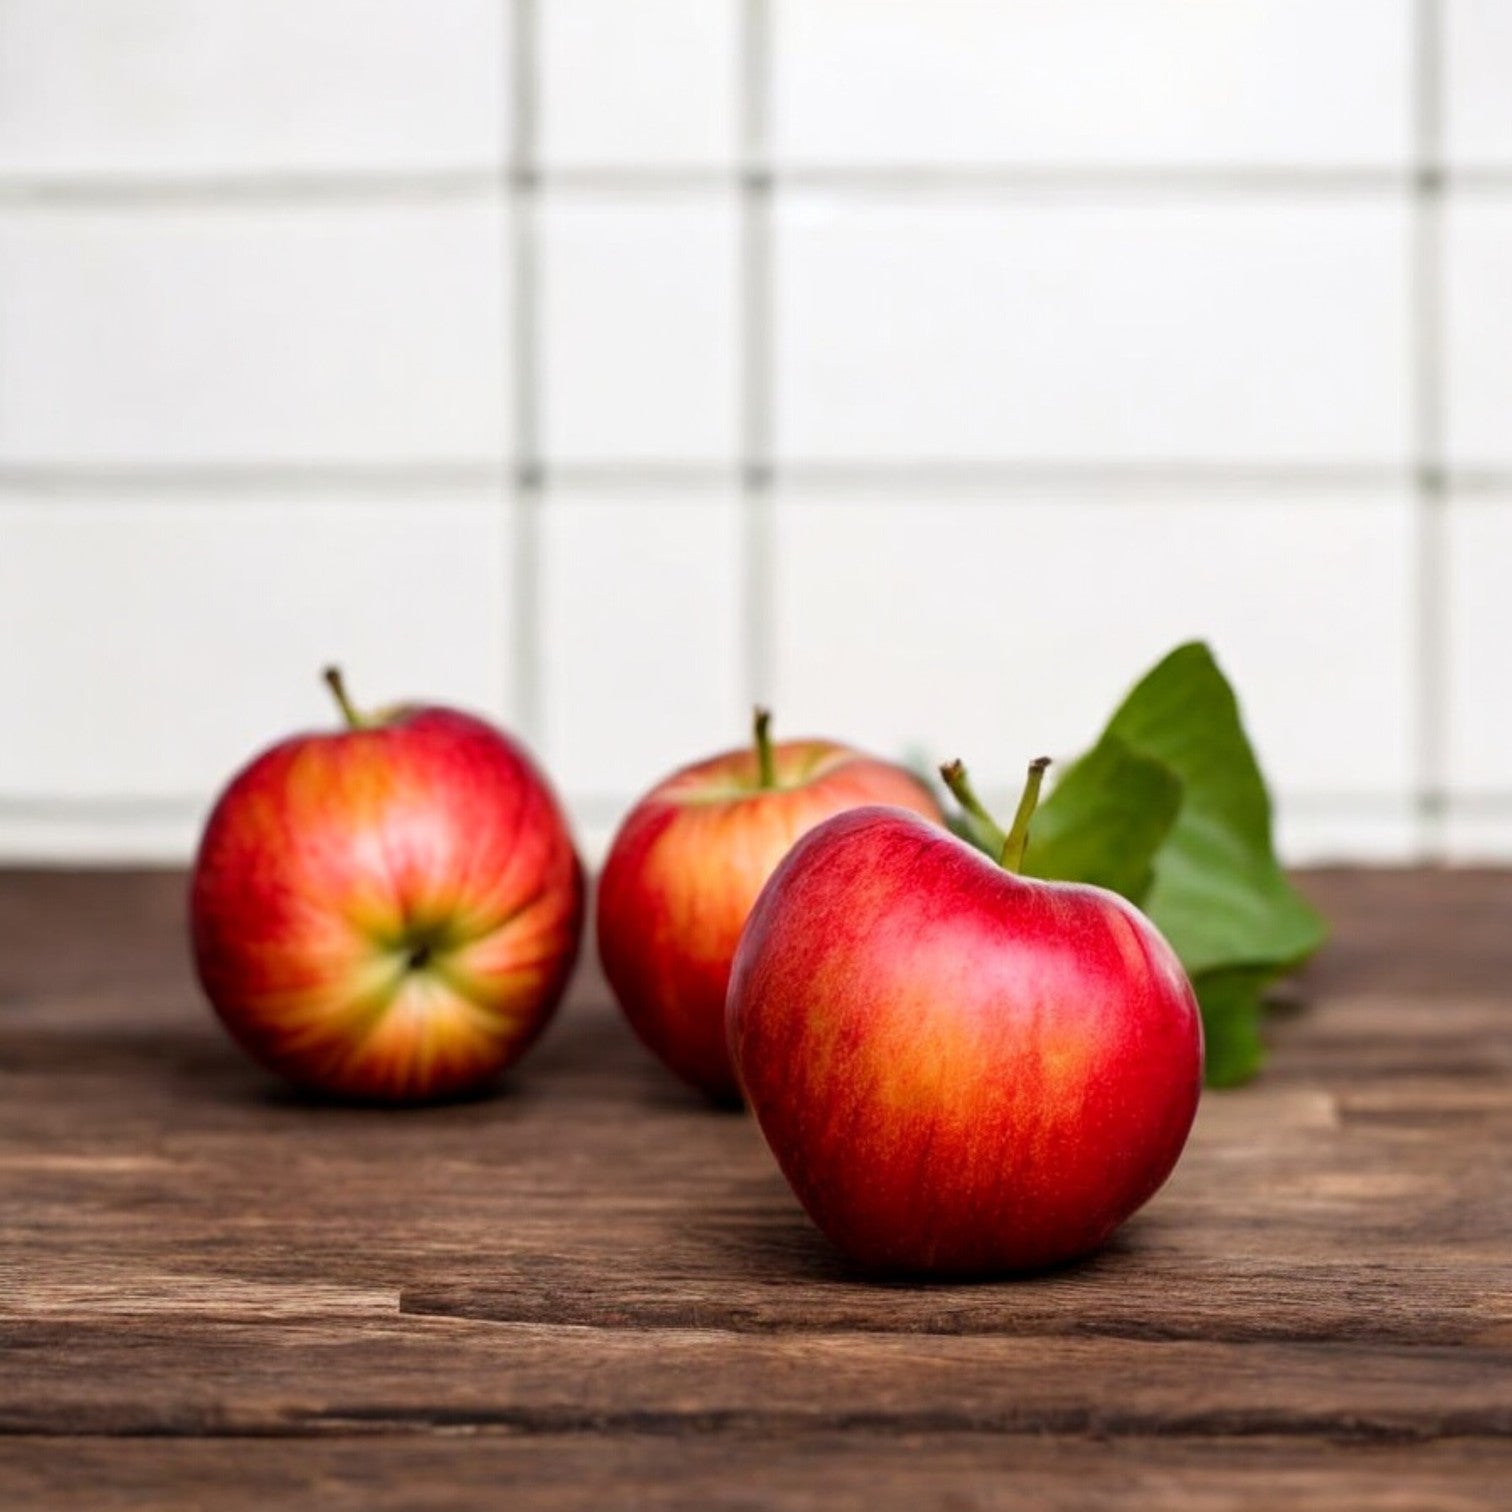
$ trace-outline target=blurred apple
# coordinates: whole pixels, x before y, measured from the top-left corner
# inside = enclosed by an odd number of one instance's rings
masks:
[[[830,741],[813,739],[771,743],[767,712],[756,711],[754,744],[686,767],[660,782],[631,810],[614,839],[597,891],[597,939],[605,973],[629,1021],[648,1048],[679,1076],[717,1101],[738,1101],[739,1089],[725,1040],[725,999],[732,961],[743,926],[762,886],[797,839],[822,821],[861,804],[894,804],[939,824],[940,810],[924,785],[907,771]]]
[[[194,959],[203,989],[232,1036],[257,1061],[305,1088],[347,1098],[396,1102],[436,1099],[475,1090],[523,1055],[557,1007],[577,952],[583,912],[583,877],[562,812],[541,773],[518,743],[479,718],[443,707],[401,706],[366,716],[354,709],[334,668],[325,674],[345,718],[344,730],[292,736],[258,756],[231,781],[211,812],[193,869],[190,910]]]

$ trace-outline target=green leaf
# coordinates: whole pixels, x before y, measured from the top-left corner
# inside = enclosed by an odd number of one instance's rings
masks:
[[[1230,686],[1206,645],[1191,642],[1174,650],[1131,690],[1094,747],[1067,769],[1035,818],[1025,870],[1038,877],[1094,883],[1112,889],[1144,909],[1173,946],[1191,977],[1203,1012],[1209,1085],[1230,1086],[1251,1078],[1264,1059],[1260,1031],[1265,989],[1279,974],[1298,965],[1321,944],[1326,931],[1320,918],[1291,885],[1273,852],[1271,803]]]
[[[1193,983],[1202,1012],[1205,1044],[1205,1073],[1208,1086],[1229,1088],[1250,1080],[1263,1064],[1265,1053],[1260,1031],[1263,1014],[1262,991],[1273,973],[1270,967],[1207,971],[1196,977]]]
[[[1302,963],[1326,937],[1322,920],[1289,882],[1273,851],[1271,802],[1232,689],[1207,646],[1194,642],[1176,648],[1131,690],[1092,749],[1068,767],[1033,819],[1024,871],[1039,878],[1090,883],[1115,891],[1146,911],[1174,948],[1191,978],[1203,1012],[1209,1085],[1231,1086],[1253,1077],[1264,1058],[1261,1030],[1266,990],[1278,975]],[[960,813],[950,820],[955,832],[991,855],[997,852],[971,815]]]
[[[1183,782],[1166,763],[1135,753],[1119,736],[1107,734],[1088,755],[1069,768],[1033,818],[1024,874],[1050,880],[1073,880],[1108,888],[1139,906],[1148,897],[1154,878],[1154,860],[1177,820],[1183,797]]]
[[[1234,693],[1206,645],[1193,642],[1175,649],[1134,688],[1110,721],[1106,734],[1121,741],[1133,752],[1165,763],[1182,781],[1181,811],[1154,863],[1154,883],[1142,904],[1195,978],[1211,971],[1240,967],[1269,968],[1267,978],[1301,963],[1322,943],[1326,931],[1319,916],[1292,886],[1276,859],[1271,840],[1271,807],[1264,781],[1244,730]]]

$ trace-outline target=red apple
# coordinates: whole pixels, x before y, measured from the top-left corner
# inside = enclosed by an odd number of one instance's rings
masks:
[[[1198,1005],[1177,957],[1148,920],[1121,898],[1095,887],[1034,881],[1016,875],[1044,763],[1036,763],[1012,831],[994,830],[1002,865],[912,814],[874,806],[833,818],[799,842],[762,891],[737,952],[728,1004],[729,1041],[744,1093],[781,1168],[809,1215],[844,1253],[867,1267],[923,1274],[986,1275],[1047,1267],[1091,1252],[1161,1187],[1181,1152],[1195,1115],[1203,1073]],[[957,763],[946,778],[972,811],[983,817]]]
[[[761,888],[797,838],[826,819],[859,805],[888,802],[939,823],[941,813],[926,788],[907,771],[827,740],[770,741],[766,711],[757,711],[755,744],[684,768],[658,784],[628,814],[613,842],[599,885],[597,904],[597,941],[605,973],[623,1010],[643,1042],[679,1076],[717,1101],[738,1100],[739,1089],[726,1044],[724,1010],[731,965],[742,928]]]
[[[403,706],[365,718],[351,706],[335,670],[325,674],[347,718],[347,730],[291,737],[258,756],[231,781],[209,817],[191,879],[191,928],[200,984],[233,1038],[260,1063],[307,1088],[342,1097],[397,1102],[435,1099],[476,1089],[524,1054],[560,1000],[578,948],[583,908],[582,873],[561,811],[543,776],[519,744],[477,717],[441,707]]]

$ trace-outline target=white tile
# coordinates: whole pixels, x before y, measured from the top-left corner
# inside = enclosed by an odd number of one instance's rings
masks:
[[[1449,612],[1448,780],[1452,794],[1512,794],[1512,677],[1509,673],[1509,649],[1512,643],[1512,498],[1456,503],[1449,512],[1448,590]]]
[[[553,198],[541,208],[541,314],[543,435],[546,454],[552,461],[733,461],[738,418],[737,220],[729,200],[655,195],[647,197]]]
[[[740,0],[539,0],[540,152],[549,165],[690,166],[732,161],[736,138]]]
[[[1264,499],[1239,495],[1170,501],[1127,491],[1121,495],[900,501],[795,495],[780,503],[775,703],[785,727],[811,726],[895,756],[960,757],[996,792],[1017,787],[1023,765],[1035,755],[1073,756],[1090,744],[1129,687],[1178,642],[1207,639],[1237,688],[1250,732],[1276,792],[1405,797],[1413,743],[1410,720],[1411,508],[1405,496]]]
[[[0,807],[0,865],[133,865],[156,864],[188,865],[193,856],[204,817],[198,805],[97,807],[89,806]]]
[[[620,822],[638,795],[630,795],[611,806],[571,804],[574,840],[581,860],[590,874],[596,874],[604,865]]]
[[[1506,274],[1512,263],[1512,201],[1461,197],[1451,199],[1447,215],[1447,324],[1446,345],[1447,443],[1451,462],[1463,466],[1505,466],[1512,463],[1512,286]]]
[[[1507,84],[1512,75],[1512,7],[1503,0],[1441,0],[1444,21],[1445,135],[1447,157],[1454,166],[1512,165],[1512,93]]]
[[[1452,808],[1445,821],[1444,838],[1444,852],[1447,859],[1458,864],[1507,866],[1512,863],[1512,810],[1455,812]]]
[[[501,214],[485,206],[431,204],[411,207],[226,206],[213,209],[15,212],[0,216],[0,457],[9,462],[122,463],[363,462],[498,458],[506,445],[503,285],[505,266]]]
[[[1185,0],[890,0],[776,0],[775,119],[779,155],[794,162],[1142,164],[1392,164],[1406,158],[1410,121],[1411,0],[1227,0],[1219,5]]]
[[[1370,199],[1086,200],[1059,197],[967,202],[925,196],[867,199],[807,194],[785,200],[777,219],[777,446],[790,461],[1017,459],[1070,461],[1318,463],[1402,460],[1408,431],[1407,222],[1402,205]]]
[[[357,701],[376,706],[410,697],[460,703],[498,716],[508,713],[507,604],[510,545],[503,503],[489,498],[360,504],[328,499],[150,502],[126,496],[95,502],[75,500],[0,504],[0,645],[27,650],[0,658],[0,706],[7,710],[0,759],[2,797],[207,798],[253,751],[295,729],[330,724],[333,711],[318,674],[326,662],[342,663]]]
[[[612,496],[551,496],[543,508],[542,638],[546,755],[565,790],[598,805],[633,798],[676,767],[742,741],[749,719],[739,674],[740,524],[735,500],[723,496],[616,493]]]
[[[174,0],[6,0],[0,7],[0,169],[29,173],[208,173],[476,167],[497,163],[504,152],[508,39],[501,0]]]
[[[1287,866],[1317,866],[1341,863],[1383,865],[1410,864],[1424,857],[1422,826],[1411,802],[1405,798],[1396,803],[1362,810],[1343,801],[1331,806],[1325,802],[1292,802],[1283,794],[1275,806],[1275,837],[1278,854]]]

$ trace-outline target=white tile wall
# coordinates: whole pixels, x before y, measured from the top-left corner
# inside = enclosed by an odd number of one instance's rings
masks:
[[[1512,25],[1502,0],[763,0],[303,0],[0,0],[0,858],[183,856],[213,787],[259,743],[327,715],[316,669],[339,654],[364,698],[408,691],[483,706],[539,742],[592,850],[642,787],[676,763],[742,739],[753,698],[774,700],[781,730],[822,729],[897,753],[963,754],[1001,792],[1035,747],[1074,752],[1136,674],[1182,636],[1208,636],[1234,675],[1281,798],[1280,836],[1296,859],[1512,856],[1512,706],[1503,692],[1512,548]]]
[[[538,0],[541,82],[540,144],[542,161],[554,166],[708,165],[732,161],[736,146],[740,0]]]
[[[541,209],[542,406],[545,454],[550,462],[730,461],[735,452],[738,421],[737,209],[729,198],[655,193],[649,196],[561,196],[548,201]]]
[[[1505,867],[1512,852],[1512,813],[1502,810],[1469,807],[1463,812],[1451,811],[1445,821],[1444,855],[1452,862],[1470,865],[1497,865]]]
[[[691,492],[679,497],[638,491],[609,498],[568,493],[552,497],[543,513],[543,638],[547,687],[544,750],[558,779],[592,817],[639,793],[675,767],[716,750],[744,742],[750,711],[737,673],[742,612],[740,573],[741,524],[735,497]]]
[[[500,93],[508,62],[507,11],[495,0],[159,0],[5,0],[0,6],[0,169],[23,174],[197,174],[470,168],[498,163],[504,151],[507,111]]]
[[[1446,25],[1447,104],[1445,130],[1448,154],[1455,166],[1512,166],[1512,92],[1507,85],[1512,75],[1512,8],[1503,0],[1442,0]]]
[[[1507,275],[1512,263],[1512,196],[1488,199],[1476,197],[1452,203],[1446,215],[1446,269],[1447,434],[1450,459],[1465,467],[1512,465],[1512,284]]]
[[[1509,590],[1512,586],[1512,497],[1458,503],[1450,512],[1448,566],[1450,580],[1449,777],[1451,791],[1479,795],[1512,791],[1512,623],[1508,615]]]
[[[9,866],[103,866],[155,864],[182,865],[193,855],[203,823],[201,802],[179,801],[158,805],[135,798],[98,805],[70,798],[56,801],[8,799],[0,803],[0,863]]]
[[[1367,864],[1397,864],[1423,860],[1436,853],[1424,843],[1422,822],[1411,800],[1352,804],[1347,798],[1336,797],[1304,802],[1285,794],[1276,810],[1276,844],[1281,855],[1292,865]]]
[[[786,725],[836,726],[892,756],[922,747],[934,762],[959,755],[990,785],[1017,786],[1021,767],[1034,755],[1073,756],[1091,742],[1131,682],[1168,649],[1186,639],[1207,638],[1241,691],[1250,729],[1274,786],[1283,794],[1350,793],[1405,804],[1411,782],[1410,687],[1411,513],[1406,495],[1277,499],[1241,495],[1182,500],[1079,494],[1063,497],[920,499],[799,497],[780,505],[777,698]]]
[[[507,272],[500,210],[486,204],[296,205],[25,209],[0,212],[0,461],[84,466],[280,462],[401,462],[437,458],[499,458],[508,444],[503,302]]]
[[[1271,197],[1164,202],[1077,197],[921,202],[919,198],[793,193],[777,210],[777,428],[779,455],[789,459],[998,459],[1155,462],[1400,462],[1406,449],[1409,388],[1407,215],[1402,203],[1374,198]]]
[[[776,147],[781,160],[797,163],[1143,165],[1402,164],[1409,150],[1411,0],[1231,0],[1209,5],[1185,0],[1014,0],[775,0],[778,47],[775,72]]]
[[[501,717],[510,714],[510,666],[505,647],[510,542],[502,506],[487,494],[452,500],[414,496],[367,502],[285,496],[231,500],[208,495],[165,502],[127,494],[91,500],[0,502],[0,691],[6,734],[0,745],[0,792],[5,798],[202,800],[259,747],[298,728],[331,725],[333,710],[318,673],[329,661],[343,664],[355,698],[374,707],[416,695],[450,699]]]

